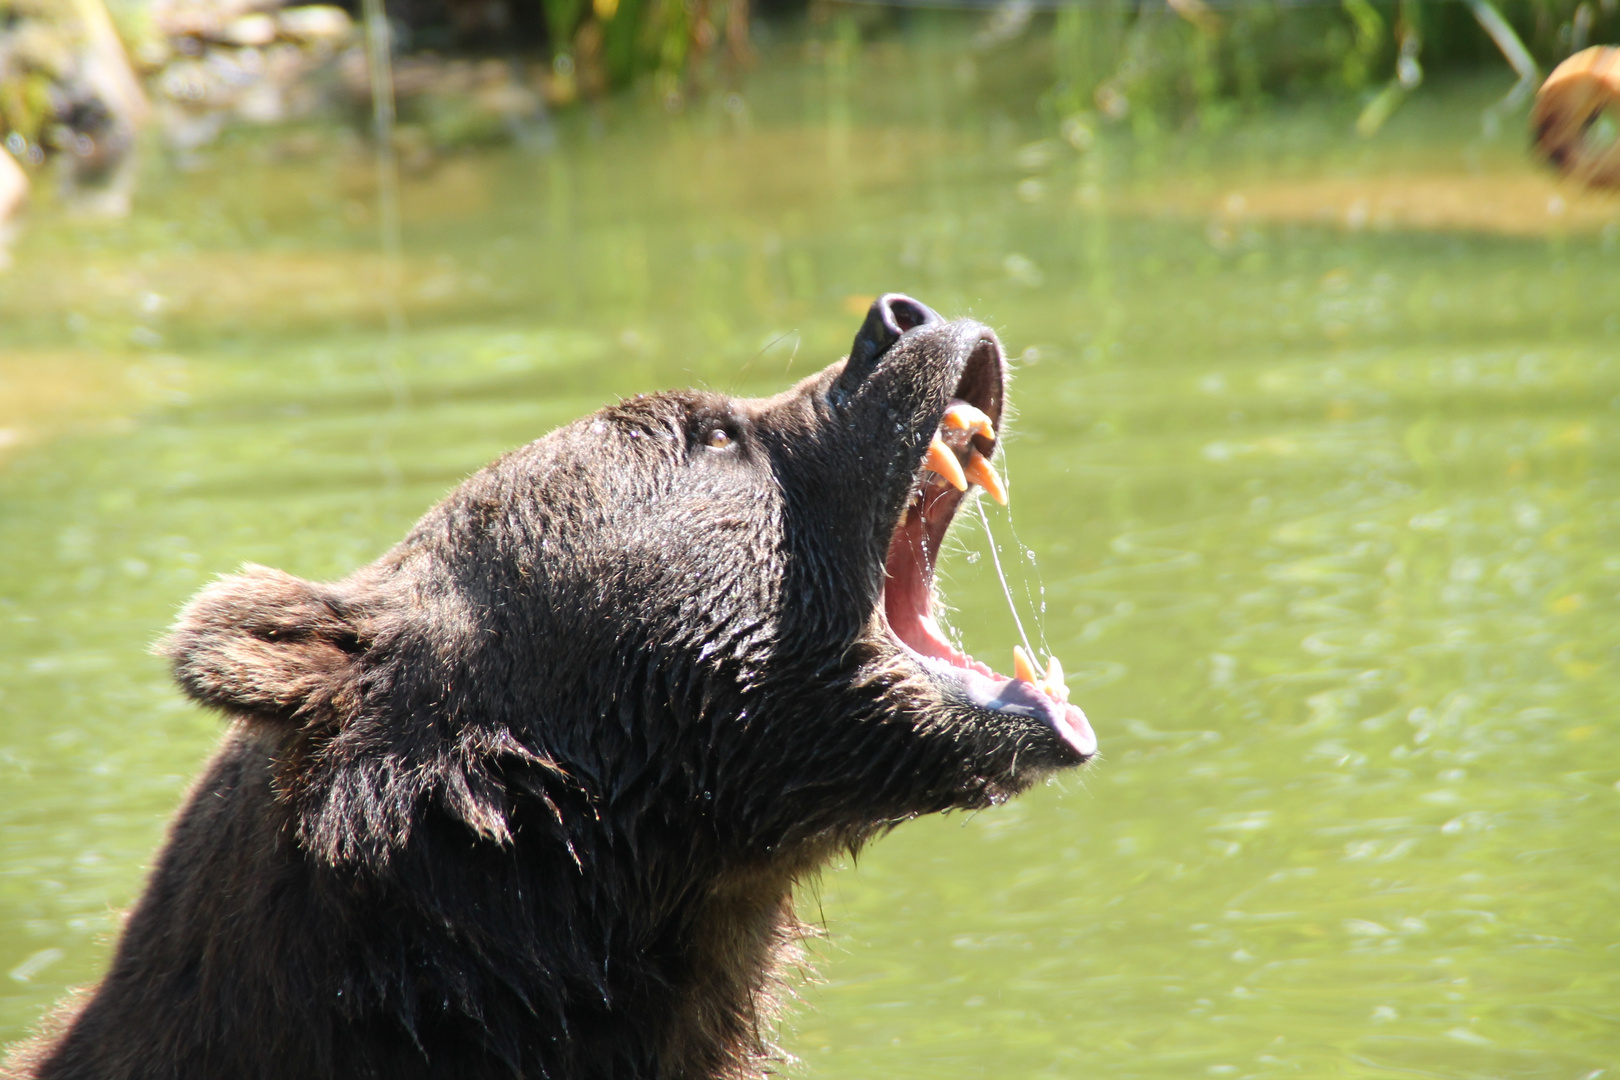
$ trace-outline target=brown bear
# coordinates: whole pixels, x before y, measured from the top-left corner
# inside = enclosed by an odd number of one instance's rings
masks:
[[[848,357],[776,397],[749,401],[696,390],[625,399],[511,453],[469,478],[380,560],[330,585],[255,566],[206,587],[185,609],[162,649],[186,693],[232,718],[229,733],[177,819],[103,981],[10,1060],[13,1075],[42,1078],[637,1078],[756,1078],[769,1068],[777,973],[797,955],[792,889],[830,858],[917,814],[993,804],[1095,753],[1095,739],[1055,665],[1043,676],[1020,654],[1015,679],[998,675],[949,643],[932,618],[934,565],[951,518],[975,484],[1001,495],[992,460],[1007,391],[1004,353],[990,330],[892,294],[875,301]]]

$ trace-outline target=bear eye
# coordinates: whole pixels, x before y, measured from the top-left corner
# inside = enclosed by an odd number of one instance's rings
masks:
[[[724,428],[716,428],[709,432],[705,440],[708,447],[720,449],[729,446],[733,440],[730,435]]]

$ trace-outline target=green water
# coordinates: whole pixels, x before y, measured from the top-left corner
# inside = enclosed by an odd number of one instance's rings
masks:
[[[1555,189],[1523,160],[1518,135],[1482,142],[1478,115],[1502,86],[1429,87],[1372,143],[1353,138],[1354,104],[1272,109],[1180,135],[1136,125],[1064,140],[1017,64],[940,41],[850,47],[774,45],[736,98],[698,96],[679,117],[631,102],[560,120],[553,153],[485,150],[414,163],[404,182],[403,333],[388,337],[365,148],[331,129],[229,141],[183,172],[154,157],[130,219],[86,222],[44,201],[0,286],[0,601],[0,1040],[18,1036],[65,987],[95,979],[172,810],[220,732],[218,720],[183,703],[146,647],[196,587],[247,560],[330,578],[376,556],[460,477],[494,455],[621,394],[690,383],[763,394],[841,355],[871,294],[896,289],[997,326],[1018,363],[1007,461],[1014,511],[989,517],[1026,624],[1060,656],[1103,744],[1099,764],[991,812],[912,823],[829,875],[803,905],[830,932],[784,1036],[807,1076],[1590,1078],[1620,1075],[1620,472],[1620,209]],[[1289,193],[1347,184],[1403,188],[1438,175],[1532,195],[1465,227],[1284,211]],[[1005,671],[1017,635],[978,528],[964,520],[945,577],[965,646]]]

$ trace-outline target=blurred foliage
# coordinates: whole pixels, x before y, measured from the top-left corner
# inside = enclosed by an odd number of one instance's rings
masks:
[[[504,3],[474,4],[466,0],[404,0],[392,10],[409,24],[413,43],[450,51],[494,48],[538,51],[552,57],[559,78],[576,80],[579,93],[589,96],[628,86],[649,74],[661,94],[679,93],[684,81],[700,63],[746,61],[749,57],[749,0],[508,0]]]
[[[978,33],[964,35],[978,59],[1019,68],[1017,87],[985,84],[984,90],[1034,102],[1076,142],[1100,123],[1122,122],[1140,132],[1192,123],[1217,128],[1265,101],[1311,93],[1350,93],[1364,98],[1359,129],[1371,135],[1429,72],[1464,68],[1509,70],[1501,50],[1475,17],[1480,0],[1088,0],[1052,7],[1048,0],[1001,0],[940,18],[955,24],[979,19]],[[762,16],[775,30],[822,42],[838,57],[863,41],[900,40],[930,14],[908,5],[819,0],[751,0],[681,0],[389,0],[401,50],[424,57],[502,57],[514,73],[456,98],[450,79],[429,80],[425,101],[403,104],[403,117],[450,143],[511,138],[524,94],[557,106],[641,85],[673,111],[693,89],[733,84],[752,59],[753,19]],[[0,138],[14,135],[13,153],[67,147],[95,124],[93,93],[67,85],[72,51],[71,0],[0,0]],[[1495,5],[1545,71],[1584,45],[1620,39],[1620,0],[1497,0]],[[149,0],[119,0],[109,6],[133,56],[156,79]],[[157,43],[163,56],[186,54],[185,43]],[[189,0],[195,3],[242,7],[238,0]],[[82,72],[79,81],[93,89],[95,80]]]
[[[1409,91],[1430,71],[1507,65],[1500,50],[1481,27],[1469,5],[1457,0],[1342,0],[1308,4],[1283,0],[1170,0],[1089,0],[1039,9],[1027,0],[982,5],[986,24],[974,43],[984,53],[1020,39],[1046,52],[1054,86],[1043,105],[1061,116],[1092,113],[1149,126],[1198,116],[1207,123],[1265,98],[1335,90],[1374,95],[1384,83]],[[747,61],[750,12],[747,0],[537,0],[543,13],[542,46],[578,75],[583,94],[624,87],[649,74],[659,94],[675,97],[689,78],[712,68],[712,61]],[[1620,0],[1500,0],[1495,5],[1545,70],[1588,44],[1620,40]],[[759,13],[777,23],[791,23],[808,14],[811,36],[852,24],[868,39],[903,31],[917,17],[915,7],[822,0],[773,0]]]
[[[735,63],[746,62],[751,56],[748,0],[596,0],[586,11],[583,0],[541,0],[547,11],[548,22],[560,28],[570,26],[570,16],[575,20],[565,39],[561,33],[553,40],[571,40],[581,71],[588,79],[592,66],[599,72],[598,83],[607,88],[625,88],[646,72],[653,73],[656,90],[667,96],[676,94],[695,63],[713,60]]]
[[[62,13],[43,0],[0,0],[0,138],[15,132],[29,143],[41,142],[54,116],[53,85],[70,73],[77,33],[70,21],[59,17]]]
[[[1368,91],[1391,79],[1415,86],[1425,71],[1505,65],[1504,58],[1466,3],[1455,0],[1345,0],[1309,4],[1279,0],[1239,0],[1211,5],[1201,0],[1083,0],[1039,12],[1025,0],[982,5],[988,22],[977,43],[983,51],[1024,35],[1046,41],[1057,84],[1050,103],[1065,114],[1093,109],[1120,118],[1136,107],[1140,117],[1163,118],[1221,102],[1246,103],[1267,96],[1330,90]],[[572,50],[582,63],[600,63],[607,87],[622,87],[646,72],[656,72],[661,89],[674,88],[695,62],[717,53],[747,58],[748,0],[568,0],[542,0],[548,42],[561,54]],[[1495,5],[1545,70],[1588,44],[1620,41],[1620,0],[1497,0]],[[763,14],[788,21],[807,11],[812,24],[854,22],[865,36],[880,36],[911,21],[913,8],[826,0],[776,0]]]
[[[1463,3],[1398,0],[1344,0],[1339,4],[1296,5],[1267,0],[1245,0],[1215,8],[1104,0],[1098,3],[1062,7],[1051,16],[1049,35],[1055,85],[1047,103],[1060,117],[1091,113],[1148,127],[1196,116],[1201,123],[1219,125],[1235,106],[1253,105],[1265,99],[1334,90],[1371,95],[1384,83],[1412,90],[1427,72],[1496,66],[1511,74],[1502,53]],[[1620,37],[1620,3],[1615,0],[1506,0],[1496,5],[1545,71],[1575,50]]]

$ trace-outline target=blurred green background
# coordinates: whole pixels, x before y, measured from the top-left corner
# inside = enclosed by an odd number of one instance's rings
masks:
[[[176,804],[219,736],[219,720],[185,704],[147,648],[194,589],[247,560],[328,579],[376,557],[455,482],[491,457],[620,395],[686,384],[766,394],[842,355],[873,294],[894,289],[997,327],[1017,367],[1005,459],[1013,505],[961,521],[942,578],[964,646],[1001,669],[1010,665],[1013,618],[985,556],[996,543],[1025,623],[1062,660],[1102,742],[1102,761],[1004,808],[908,824],[804,896],[804,914],[829,930],[784,1036],[808,1076],[1394,1077],[1594,1079],[1620,1071],[1620,664],[1620,203],[1563,186],[1526,159],[1523,111],[1500,105],[1516,78],[1456,4],[1423,6],[1425,77],[1374,132],[1356,126],[1391,79],[1397,9],[1369,3],[1382,28],[1353,79],[1355,6],[1217,8],[1214,30],[1164,8],[1038,10],[1013,34],[1006,14],[841,7],[752,18],[746,64],[547,108],[547,138],[458,143],[405,116],[397,261],[381,257],[377,157],[356,120],[341,113],[221,129],[211,141],[139,154],[125,216],[94,215],[42,165],[0,289],[0,1042],[19,1036],[66,987],[94,980]],[[1556,50],[1573,8],[1506,4],[1535,48]],[[1241,42],[1288,34],[1245,83]]]

